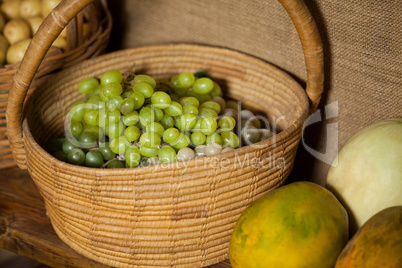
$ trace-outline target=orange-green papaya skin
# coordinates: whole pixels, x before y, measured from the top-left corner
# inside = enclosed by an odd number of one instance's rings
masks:
[[[373,216],[361,227],[347,244],[339,256],[336,263],[335,268],[355,268],[359,267],[370,268],[378,268],[382,267],[391,268],[398,268],[402,267],[402,206],[395,206],[384,209]]]
[[[349,237],[348,216],[346,210],[329,190],[311,182],[294,182],[271,191],[251,204],[242,214],[237,222],[233,231],[229,245],[229,257],[233,268],[294,267],[308,267],[333,268],[337,257],[347,242]]]

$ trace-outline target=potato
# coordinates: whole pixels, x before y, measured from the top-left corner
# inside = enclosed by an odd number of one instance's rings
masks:
[[[0,14],[0,32],[2,32],[5,24],[6,22],[4,15],[1,13]]]
[[[39,27],[42,23],[44,19],[43,18],[40,14],[39,16],[37,16],[31,17],[26,19],[28,23],[30,26],[31,30],[31,34],[34,35],[37,31]]]
[[[59,48],[66,49],[67,47],[67,43],[66,39],[60,36],[58,36],[55,40],[53,44],[52,45],[52,46],[59,47]]]
[[[15,19],[19,18],[20,12],[20,5],[21,1],[19,0],[15,0],[13,1],[6,1],[1,4],[0,9],[1,11],[4,15],[7,20]]]
[[[0,65],[4,65],[6,58],[7,50],[9,46],[8,42],[4,36],[0,33]]]
[[[23,18],[27,18],[36,16],[41,15],[41,0],[23,0],[20,4],[20,17]]]
[[[42,0],[41,11],[42,9],[42,15],[45,19],[51,11],[53,9],[62,1],[60,0]]]
[[[29,23],[24,19],[13,19],[6,23],[4,27],[3,33],[10,45],[14,44],[24,39],[32,37],[31,36],[31,29]]]
[[[23,58],[26,51],[32,39],[31,38],[27,38],[27,39],[22,40],[14,44],[13,44],[8,48],[6,57],[8,65],[9,64],[14,64],[20,62]]]

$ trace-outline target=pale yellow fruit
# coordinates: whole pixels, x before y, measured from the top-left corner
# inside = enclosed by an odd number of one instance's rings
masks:
[[[21,1],[19,0],[15,0],[13,1],[6,1],[1,4],[0,9],[1,11],[4,15],[7,20],[9,20],[19,18],[20,14],[20,5]]]
[[[51,11],[53,9],[62,1],[60,0],[42,0],[42,4],[41,7],[42,11],[42,15],[44,18],[48,16],[48,15]]]
[[[20,4],[20,17],[23,18],[27,18],[36,16],[41,15],[41,7],[42,1],[40,0],[22,0]]]
[[[44,19],[43,18],[40,14],[39,16],[31,17],[27,19],[26,19],[29,24],[31,28],[31,32],[33,36],[37,31],[39,27],[42,23]]]
[[[12,45],[8,48],[6,57],[8,65],[9,64],[14,64],[20,62],[23,58],[26,51],[31,41],[31,38],[27,38],[27,39],[22,40]]]
[[[0,65],[4,65],[6,58],[7,50],[9,46],[8,42],[4,36],[0,33]]]
[[[14,44],[24,39],[32,37],[31,36],[31,29],[29,24],[26,20],[22,19],[13,19],[6,23],[4,27],[3,33],[10,45]]]

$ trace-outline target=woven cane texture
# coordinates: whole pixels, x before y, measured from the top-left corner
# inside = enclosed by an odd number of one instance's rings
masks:
[[[29,88],[28,96],[51,75],[62,68],[70,66],[89,58],[95,57],[105,52],[109,40],[112,24],[111,16],[107,6],[106,1],[98,0],[89,5],[72,20],[66,28],[68,47],[64,50],[54,47],[49,50],[46,56],[43,60]],[[0,169],[15,166],[16,162],[14,160],[7,136],[6,121],[6,110],[8,98],[14,76],[19,66],[19,63],[5,65],[0,67]],[[84,28],[88,28],[88,32],[84,35]]]
[[[144,267],[201,267],[222,261],[227,258],[227,250],[231,232],[240,214],[246,206],[271,189],[279,187],[290,173],[300,137],[302,125],[308,114],[308,99],[300,85],[283,72],[267,63],[231,50],[184,44],[138,48],[111,53],[76,65],[61,72],[51,79],[32,96],[29,103],[28,116],[23,125],[28,169],[45,200],[48,214],[59,237],[79,253],[108,265],[121,267],[133,265]],[[278,124],[279,134],[265,141],[214,157],[197,158],[193,160],[138,168],[109,170],[80,167],[60,162],[43,150],[41,146],[51,139],[64,133],[64,121],[68,110],[74,102],[81,99],[82,95],[77,90],[77,84],[81,79],[92,76],[98,76],[111,69],[128,70],[134,62],[138,71],[158,78],[167,77],[185,71],[207,70],[211,76],[224,83],[225,95],[242,101],[247,108],[261,112]]]

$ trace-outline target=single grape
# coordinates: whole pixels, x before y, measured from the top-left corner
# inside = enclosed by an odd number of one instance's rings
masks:
[[[106,134],[110,139],[114,139],[120,136],[121,136],[125,129],[125,125],[120,121],[119,122],[112,124],[110,124],[105,128]]]
[[[183,114],[194,114],[196,117],[199,113],[199,111],[197,107],[193,105],[186,105],[184,106],[183,107]]]
[[[176,141],[171,144],[174,148],[179,149],[181,149],[185,147],[188,147],[190,143],[190,139],[186,134],[182,133],[180,133],[179,137]]]
[[[123,81],[123,76],[121,72],[117,70],[112,70],[103,74],[100,81],[103,86],[113,82],[120,83]]]
[[[192,130],[194,132],[201,132],[201,127],[202,119],[204,118],[198,118],[195,125]]]
[[[183,72],[178,76],[177,81],[178,85],[183,88],[188,88],[192,87],[195,81],[195,77],[193,73],[187,72]]]
[[[212,134],[207,136],[206,139],[206,144],[215,143],[222,145],[223,144],[223,140],[220,134],[219,134],[215,132],[216,133],[212,133]]]
[[[180,133],[178,129],[172,127],[165,130],[162,136],[163,136],[163,140],[167,143],[172,143],[176,142],[180,135]]]
[[[215,143],[211,143],[207,145],[204,152],[205,154],[205,156],[210,156],[220,154],[222,150],[222,146],[219,144]]]
[[[68,152],[75,148],[77,148],[77,146],[71,142],[71,141],[67,139],[67,140],[64,141],[62,145],[62,151],[66,154],[70,153]]]
[[[70,108],[69,116],[72,122],[73,121],[81,121],[83,120],[86,109],[85,108],[86,105],[81,101],[77,101],[79,102],[74,103],[71,109]]]
[[[214,96],[212,99],[212,101],[218,103],[220,105],[221,109],[222,112],[226,107],[226,102],[224,98],[220,96]]]
[[[196,124],[197,120],[196,116],[193,114],[189,113],[187,114],[183,114],[179,119],[179,127],[180,131],[185,132],[183,131],[188,131],[193,128]]]
[[[113,160],[105,167],[108,168],[124,168],[124,164],[121,161],[117,160]]]
[[[93,132],[87,131],[83,131],[80,135],[78,139],[80,143],[81,147],[86,149],[93,148],[97,146],[97,135]]]
[[[105,108],[106,106],[106,105],[102,99],[100,95],[101,94],[95,94],[90,97],[87,102],[87,105],[85,105],[85,108],[100,109]]]
[[[145,101],[145,95],[140,92],[136,92],[130,91],[133,93],[129,95],[129,99],[130,97],[134,102],[134,109],[136,110],[140,109],[143,105]]]
[[[233,129],[236,125],[236,121],[233,117],[229,116],[223,116],[223,117],[219,119],[218,124],[222,131],[229,131]]]
[[[131,96],[134,92],[133,90],[129,89],[130,90],[125,90],[121,95],[122,99],[123,99],[131,97]]]
[[[223,95],[223,93],[220,86],[215,82],[214,81],[214,85],[212,89],[208,94],[213,98],[217,96],[222,97]]]
[[[182,107],[178,102],[172,101],[168,108],[165,108],[164,110],[165,114],[167,114],[171,116],[180,116],[182,113]]]
[[[99,110],[95,109],[90,109],[86,111],[84,115],[84,120],[86,124],[93,126],[97,126],[98,124],[98,118]]]
[[[185,95],[188,97],[194,97],[198,100],[200,104],[207,101],[211,101],[212,99],[212,97],[208,94],[201,94],[197,93],[192,89],[185,91]]]
[[[80,81],[78,85],[78,88],[79,92],[87,95],[92,94],[97,89],[99,85],[99,81],[95,78],[91,77],[92,78],[87,78]]]
[[[241,131],[240,135],[243,143],[247,145],[250,145],[260,141],[261,139],[261,134],[258,129],[253,126],[249,125],[250,126],[244,127]]]
[[[261,123],[259,119],[257,117],[253,116],[247,119],[242,119],[241,122],[241,126],[245,127],[250,125],[255,127],[259,129],[260,127],[261,129]]]
[[[119,83],[113,82],[111,83],[106,84],[108,85],[103,86],[102,92],[105,97],[109,99],[116,96],[120,96],[122,94],[123,90],[122,85]]]
[[[164,109],[170,106],[171,102],[171,98],[170,97],[167,93],[160,91],[155,91],[151,97],[151,101],[155,108]]]
[[[150,98],[154,92],[153,87],[147,83],[145,82],[138,82],[133,84],[133,91],[135,92],[139,92],[143,94],[145,98]]]
[[[109,122],[108,121],[108,113],[107,108],[103,108],[105,109],[100,109],[98,112],[98,119],[97,126],[102,127],[103,127],[107,126]]]
[[[218,117],[218,113],[214,110],[210,108],[200,108],[199,111],[199,117],[203,118],[206,117],[211,117],[216,118]]]
[[[194,132],[192,133],[190,138],[192,143],[196,146],[205,144],[206,140],[206,135],[201,132]]]
[[[134,110],[135,111],[133,111],[129,113],[124,115],[123,118],[123,123],[127,126],[132,126],[136,125],[139,121],[139,116],[138,112]]]
[[[107,114],[108,122],[111,123],[117,123],[121,118],[121,114],[119,109],[118,108],[115,108],[111,109],[107,109]]]
[[[194,151],[196,156],[205,156],[205,150],[207,146],[205,145],[199,145],[195,147]]]
[[[157,83],[156,83],[155,79],[148,75],[140,74],[139,74],[135,76],[133,82],[134,84],[140,82],[144,82],[148,84],[153,88],[155,88]]]
[[[199,102],[197,98],[191,96],[189,97],[184,97],[180,99],[180,103],[182,106],[183,107],[189,105],[193,105],[197,108],[199,108],[200,103]]]
[[[217,127],[217,123],[215,118],[210,116],[202,119],[201,124],[201,132],[205,134],[206,135],[210,135],[216,131]]]
[[[70,151],[69,152],[67,156],[68,160],[68,161],[70,164],[79,165],[83,165],[85,162],[85,153],[79,148],[75,148]]]
[[[156,122],[152,122],[148,124],[147,124],[146,128],[146,132],[154,132],[158,134],[162,137],[164,133],[165,129],[162,125],[162,124]]]
[[[99,145],[98,151],[101,153],[104,160],[108,161],[116,157],[116,154],[112,152],[109,146],[109,142],[106,142]]]
[[[110,109],[111,111],[112,107],[113,107],[117,108],[120,107],[121,103],[123,100],[122,96],[114,96],[110,98],[109,99],[106,105],[108,109]]]
[[[99,151],[88,151],[86,154],[85,161],[85,165],[89,167],[94,167],[98,168],[102,166],[104,162],[102,155]]]
[[[200,110],[203,108],[208,108],[214,110],[218,115],[221,111],[221,107],[220,104],[214,101],[207,101],[203,103],[199,106]]]
[[[72,121],[69,127],[69,130],[71,134],[75,136],[79,136],[82,132],[84,128],[83,124],[80,122],[76,121]]]
[[[161,136],[158,134],[154,132],[146,132],[141,135],[140,140],[141,145],[150,148],[154,148],[158,147],[161,143]]]
[[[135,126],[130,126],[124,131],[124,135],[129,142],[132,142],[138,140],[141,135],[141,130],[139,129]]]
[[[177,157],[176,152],[172,147],[168,146],[163,146],[165,147],[160,148],[158,153],[158,157],[162,164],[163,163],[177,162]]]
[[[134,108],[134,101],[130,98],[125,98],[122,102],[120,106],[120,112],[124,115],[130,113]]]
[[[230,131],[225,131],[220,134],[222,138],[223,142],[223,144],[225,147],[229,147],[236,148],[239,146],[239,140],[238,136],[234,133]]]
[[[139,113],[139,118],[141,125],[146,126],[147,124],[155,121],[155,114],[154,110],[153,110],[149,107],[142,107]]]
[[[145,146],[141,146],[140,149],[140,153],[145,157],[154,157],[158,155],[159,149],[160,148],[149,148]]]
[[[141,154],[139,148],[135,146],[131,146],[126,149],[125,156],[126,163],[131,167],[137,167],[141,160]]]
[[[154,121],[158,122],[162,120],[164,116],[164,112],[160,109],[156,107],[151,104],[148,104],[147,107],[151,108],[151,109],[153,112],[154,117]]]
[[[173,117],[166,114],[165,113],[161,121],[160,122],[165,129],[166,129],[170,128],[174,126],[174,121]]]
[[[101,102],[102,104],[108,102],[109,99],[105,94],[103,90],[101,90],[99,94],[99,96],[101,100],[100,104]],[[99,103],[98,104],[99,106]]]
[[[181,149],[177,152],[177,159],[178,161],[182,161],[189,160],[195,158],[195,152],[190,148],[186,147]]]
[[[206,94],[210,92],[213,88],[214,87],[214,83],[210,78],[204,77],[196,80],[193,85],[193,89],[196,93],[201,94]]]
[[[116,154],[124,154],[126,150],[126,148],[130,147],[131,145],[124,136],[119,136],[111,141],[109,144],[109,146],[112,152]]]

